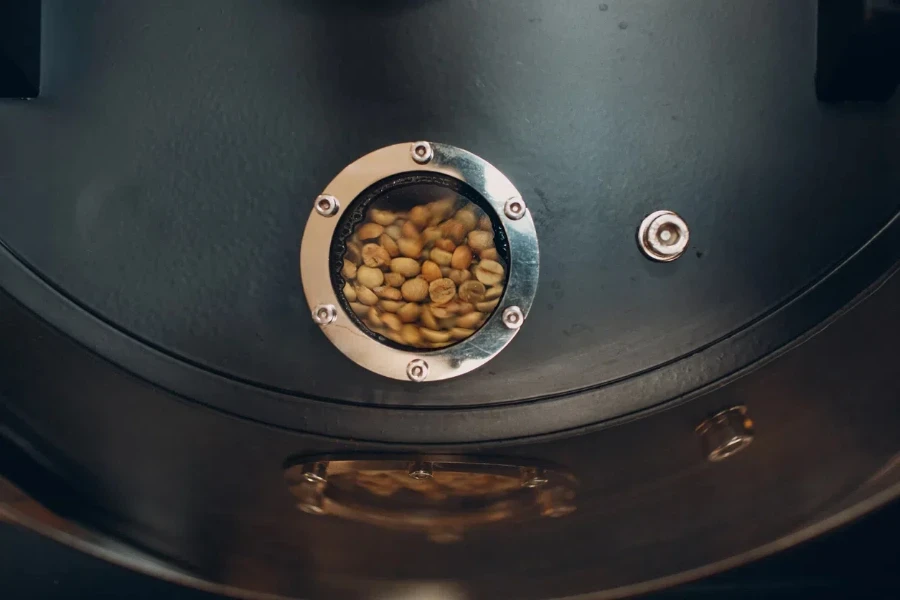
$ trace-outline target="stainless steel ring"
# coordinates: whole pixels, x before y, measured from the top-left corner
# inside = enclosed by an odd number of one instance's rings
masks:
[[[331,342],[350,359],[373,372],[398,380],[410,381],[407,369],[412,360],[421,359],[428,365],[427,382],[437,381],[465,374],[483,365],[499,353],[520,330],[504,325],[503,314],[506,308],[516,306],[521,310],[523,322],[527,318],[537,290],[539,271],[539,248],[533,219],[527,208],[521,219],[503,218],[508,200],[523,197],[506,176],[486,161],[464,150],[444,144],[429,143],[433,155],[427,163],[419,163],[410,151],[412,143],[402,143],[382,148],[362,157],[345,168],[321,194],[335,198],[339,207],[333,218],[321,219],[314,207],[301,242],[301,276],[305,294],[311,310],[320,305],[333,305],[337,310],[336,324],[321,329]],[[430,172],[444,174],[467,184],[482,196],[502,227],[508,241],[510,263],[506,289],[498,307],[481,329],[467,339],[444,349],[419,351],[394,348],[381,343],[353,325],[333,287],[329,269],[329,256],[332,240],[341,216],[363,192],[376,183],[392,176],[412,172]]]

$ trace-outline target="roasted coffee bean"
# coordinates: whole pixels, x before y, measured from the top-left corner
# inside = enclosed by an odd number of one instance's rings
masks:
[[[457,220],[451,219],[441,224],[440,228],[445,238],[452,240],[457,245],[462,243],[466,239],[467,231],[464,225]]]
[[[480,258],[484,260],[492,260],[497,261],[499,256],[498,251],[494,248],[486,248],[479,253]]]
[[[362,266],[358,268],[356,276],[357,282],[362,285],[371,289],[380,286],[384,283],[384,273],[380,270],[376,268],[366,266]]]
[[[485,249],[494,247],[493,234],[487,231],[478,230],[468,233],[467,242],[471,249],[477,252],[480,252]]]
[[[357,275],[357,266],[352,262],[344,258],[343,267],[341,273],[344,278],[350,280],[354,279]]]
[[[359,238],[364,241],[373,240],[379,238],[384,232],[384,227],[376,223],[366,223],[360,227],[357,231]]]
[[[385,326],[391,330],[397,332],[401,330],[403,324],[400,318],[396,315],[389,312],[381,315],[381,319]]]
[[[420,270],[419,262],[414,259],[405,257],[400,257],[392,260],[391,263],[391,270],[402,275],[407,278],[414,277],[419,274]]]
[[[345,297],[349,302],[353,302],[357,301],[357,295],[355,289],[351,286],[349,282],[344,284],[343,291]]]
[[[440,239],[435,242],[434,247],[448,252],[453,253],[457,246],[452,240],[448,239]]]
[[[401,288],[402,295],[404,299],[410,302],[420,302],[429,296],[429,283],[424,279],[417,277],[406,281]]]
[[[388,253],[391,258],[394,258],[400,255],[400,251],[396,241],[390,237],[386,232],[380,236],[379,240],[380,244]]]
[[[418,238],[412,239],[403,236],[397,243],[400,252],[404,257],[415,258],[419,258],[423,250],[422,242]]]
[[[358,302],[350,302],[350,306],[354,313],[359,317],[363,317],[367,314],[370,307]]]
[[[420,205],[412,208],[409,213],[409,217],[410,221],[420,228],[425,228],[428,224],[431,218],[431,214],[430,209],[426,206]]]
[[[402,274],[393,272],[389,272],[384,275],[385,280],[385,284],[391,287],[398,288],[403,284],[406,278]]]
[[[378,296],[370,289],[360,284],[356,289],[358,301],[363,304],[369,306],[373,306],[379,302]]]
[[[388,286],[381,286],[371,289],[378,297],[382,299],[393,300],[400,300],[402,296],[401,290]]]
[[[467,270],[451,269],[447,276],[449,278],[455,282],[458,286],[472,278],[472,274]]]
[[[474,275],[478,280],[486,285],[495,285],[500,283],[504,280],[505,272],[503,265],[496,261],[492,260],[482,260],[474,270]]]
[[[484,300],[491,300],[499,298],[502,296],[504,290],[504,286],[500,285],[496,285],[487,289],[487,290],[484,296]]]
[[[420,322],[427,328],[434,330],[439,329],[440,327],[437,320],[432,312],[432,307],[429,305],[425,305],[421,308],[420,317]]]
[[[378,224],[386,227],[391,225],[396,221],[397,215],[390,211],[386,211],[373,208],[369,212],[369,219]]]
[[[473,255],[472,250],[467,246],[463,245],[456,248],[452,255],[451,262],[451,267],[460,270],[467,270],[472,263]]]
[[[461,284],[458,290],[458,294],[461,300],[472,303],[481,302],[484,298],[486,293],[486,289],[484,284],[478,281],[470,280]]]
[[[378,268],[384,266],[389,265],[391,260],[391,256],[387,250],[380,245],[373,243],[368,243],[363,246],[362,253],[363,262],[367,267]],[[382,233],[382,237],[385,237]]]
[[[450,252],[443,250],[439,248],[434,248],[430,253],[430,259],[434,262],[443,267],[445,266],[449,266],[452,259],[452,255]]]
[[[393,313],[397,313],[405,304],[404,302],[391,300],[381,300],[378,305],[382,310]]]
[[[456,297],[456,286],[454,282],[447,278],[442,278],[429,283],[429,295],[433,303],[438,305],[448,303]]]
[[[380,328],[383,324],[382,320],[379,313],[374,306],[368,310],[366,317],[367,322],[374,328]]]
[[[454,219],[462,224],[467,234],[468,233],[477,227],[478,219],[473,210],[466,208],[460,210],[455,214]]]
[[[455,340],[461,341],[469,337],[474,334],[474,330],[467,328],[453,327],[450,331],[451,337]]]
[[[421,343],[422,337],[420,328],[411,324],[407,324],[402,327],[401,336],[406,344],[415,346]]]
[[[402,237],[401,226],[396,224],[384,228],[386,229],[384,233],[392,239],[396,241]]]
[[[418,319],[421,309],[419,304],[412,302],[407,303],[397,311],[398,317],[405,323],[413,323]]]
[[[442,277],[441,269],[439,265],[431,260],[427,260],[422,264],[421,273],[424,279],[429,283]]]
[[[426,246],[430,244],[433,245],[437,243],[442,237],[442,233],[439,228],[435,227],[428,227],[422,232],[421,238],[423,242]]]
[[[423,338],[430,342],[437,343],[441,343],[450,341],[452,335],[448,332],[442,331],[437,331],[423,327],[419,330]]]
[[[475,305],[478,311],[487,313],[493,311],[497,307],[499,303],[499,298],[494,300],[487,301],[476,303]]]
[[[481,322],[483,318],[483,314],[479,312],[471,312],[461,316],[457,320],[457,327],[469,329],[475,329]]]
[[[401,238],[418,239],[420,235],[419,231],[416,225],[409,220],[402,225],[401,230]]]

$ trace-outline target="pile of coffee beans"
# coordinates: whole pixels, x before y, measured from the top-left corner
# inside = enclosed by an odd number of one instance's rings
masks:
[[[496,248],[491,220],[479,206],[466,200],[447,198],[415,206],[404,212],[371,207],[346,244],[341,273],[344,279],[343,293],[354,312],[370,330],[400,344],[417,348],[442,348],[467,338],[478,330],[497,307],[504,290],[508,269]]]

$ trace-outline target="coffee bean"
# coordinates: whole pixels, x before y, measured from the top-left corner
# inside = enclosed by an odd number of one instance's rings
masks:
[[[384,232],[384,227],[376,223],[366,223],[360,227],[357,231],[359,238],[364,241],[378,239]]]
[[[376,268],[366,266],[362,266],[358,268],[356,277],[359,284],[369,288],[374,288],[382,285],[384,281],[384,273],[380,270]]]
[[[391,287],[398,288],[403,284],[406,278],[402,274],[393,272],[389,272],[384,275],[386,285]]]
[[[363,304],[369,306],[373,306],[379,302],[378,296],[370,289],[360,284],[356,289],[358,301]]]
[[[396,258],[391,261],[391,270],[402,275],[407,278],[414,277],[419,274],[420,270],[419,262],[414,259],[405,257],[399,257],[401,258]]]
[[[470,280],[461,284],[458,290],[458,294],[461,300],[473,303],[482,301],[485,297],[486,289],[484,284],[478,281]]]
[[[372,290],[380,299],[394,300],[400,300],[402,296],[401,290],[392,287],[386,286],[380,286],[372,289]]]
[[[430,283],[431,282],[442,277],[441,269],[439,265],[431,260],[427,260],[422,264],[421,271],[422,275],[425,280]]]
[[[381,245],[388,253],[391,258],[394,258],[400,255],[399,248],[396,241],[390,237],[386,232],[380,236],[379,241]]]
[[[363,263],[369,267],[376,268],[389,265],[391,260],[391,256],[388,251],[380,245],[373,243],[368,243],[363,246],[362,253]],[[382,237],[387,237],[382,234]]]
[[[456,248],[452,255],[451,261],[451,265],[454,269],[463,270],[467,270],[472,262],[473,256],[472,250],[467,246],[463,245]]]
[[[434,262],[441,266],[449,266],[452,259],[452,255],[450,252],[443,250],[439,248],[434,248],[430,253],[430,259]]]
[[[404,299],[410,302],[422,302],[429,294],[429,284],[425,279],[417,278],[406,280],[401,289],[402,295]]]
[[[446,304],[455,298],[456,294],[456,286],[454,282],[447,278],[442,278],[429,283],[429,295],[433,304]]]
[[[496,261],[492,260],[482,260],[474,270],[474,275],[478,280],[486,285],[495,285],[500,283],[504,280],[505,272],[503,265]]]

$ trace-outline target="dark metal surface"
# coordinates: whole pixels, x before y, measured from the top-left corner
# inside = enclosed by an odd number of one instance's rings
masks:
[[[1,419],[20,436],[0,452],[3,472],[18,464],[16,483],[67,518],[102,531],[195,576],[230,587],[300,597],[366,597],[413,580],[445,580],[451,567],[454,584],[474,598],[546,598],[601,591],[623,595],[698,577],[789,546],[895,496],[898,484],[896,427],[900,426],[900,383],[894,375],[898,354],[900,278],[894,277],[865,302],[795,350],[726,387],[653,416],[592,434],[539,444],[503,447],[502,455],[562,464],[580,481],[576,512],[565,519],[537,521],[475,532],[456,546],[433,545],[416,535],[301,514],[283,482],[282,462],[286,457],[327,452],[367,452],[372,447],[361,444],[336,444],[248,423],[183,402],[113,369],[6,302],[0,303],[0,337],[21,341],[16,349],[4,347],[0,374],[7,410]],[[757,423],[756,439],[748,449],[718,464],[706,461],[693,427],[723,406],[745,404]],[[500,449],[479,447],[469,453],[495,455]]]
[[[899,256],[890,239],[856,281],[798,308],[789,324],[734,335],[792,299],[861,247],[897,212],[900,183],[900,103],[829,108],[814,98],[816,3],[759,1],[733,4],[704,1],[610,3],[604,11],[594,2],[521,2],[348,4],[314,2],[72,3],[45,2],[46,65],[42,99],[0,104],[0,238],[10,253],[0,260],[0,280],[11,293],[97,352],[186,397],[261,421],[343,437],[403,441],[483,440],[540,434],[602,421],[682,396],[765,355],[819,322],[885,271]],[[296,267],[300,235],[315,195],[339,168],[370,150],[401,139],[439,139],[469,148],[496,164],[523,191],[537,221],[545,273],[528,328],[489,366],[460,381],[429,384],[427,396],[405,382],[388,382],[351,365],[321,340],[307,314]],[[660,207],[674,209],[692,225],[690,254],[672,265],[651,264],[634,248],[634,231],[643,216]],[[528,399],[553,401],[504,411],[447,411],[437,429],[423,410],[391,411],[383,424],[347,403],[418,407],[498,404]],[[14,255],[78,308],[40,287]]]

